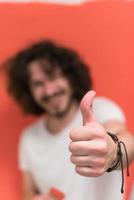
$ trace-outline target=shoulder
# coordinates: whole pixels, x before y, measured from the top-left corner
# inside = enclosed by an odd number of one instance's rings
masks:
[[[107,97],[103,97],[99,96],[101,97],[96,97],[94,101],[93,109],[95,114],[97,118],[100,123],[104,123],[109,120],[118,120],[125,123],[125,116],[123,111],[121,107],[115,102],[110,99],[106,98]]]
[[[28,142],[33,140],[34,138],[36,141],[37,134],[39,137],[39,134],[43,126],[43,120],[42,118],[40,119],[24,128],[21,134],[20,139],[20,143],[24,143],[26,144]]]
[[[116,107],[120,108],[120,107],[117,103],[110,99],[106,97],[100,96],[96,97],[95,96],[94,102],[94,106],[98,106],[97,107],[99,106],[100,107],[104,105],[110,107],[110,106],[113,107],[113,106]]]

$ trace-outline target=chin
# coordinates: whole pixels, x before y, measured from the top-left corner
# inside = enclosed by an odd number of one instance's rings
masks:
[[[66,111],[56,111],[54,112],[47,112],[52,116],[59,117],[63,117],[65,115]]]
[[[50,114],[52,116],[59,117],[60,118],[64,116],[64,114],[65,116],[68,111],[69,111],[68,106],[67,108],[58,110],[56,111],[50,112],[50,111],[49,109],[48,114]]]

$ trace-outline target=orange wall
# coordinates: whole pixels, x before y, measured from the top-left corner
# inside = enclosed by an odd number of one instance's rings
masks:
[[[134,3],[89,3],[81,6],[64,6],[40,4],[0,4],[0,64],[22,47],[37,40],[46,38],[53,39],[60,43],[62,43],[69,47],[72,47],[78,51],[86,62],[90,65],[94,79],[94,86],[98,95],[106,95],[119,103],[123,108],[125,112],[130,130],[134,131],[134,126],[132,113],[134,113],[134,105],[133,107],[134,97],[133,89],[134,81],[133,77],[134,69],[134,26],[133,22],[134,16]],[[7,200],[16,200],[20,199],[20,175],[17,166],[17,148],[20,132],[24,126],[32,120],[31,118],[26,118],[21,112],[14,102],[9,98],[6,92],[5,79],[2,71],[0,75],[0,95],[1,99],[0,108],[0,199]],[[130,185],[132,178],[128,179],[129,185]],[[1,65],[1,69],[5,68]]]

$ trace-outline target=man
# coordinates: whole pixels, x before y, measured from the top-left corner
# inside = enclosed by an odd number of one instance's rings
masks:
[[[106,131],[110,131],[115,133],[120,132],[126,132],[125,125],[125,119],[122,111],[115,103],[103,97],[95,97],[93,109],[97,120],[94,121],[94,117],[89,116],[88,111],[82,110],[84,120],[84,125],[76,130],[73,129],[82,125],[82,119],[79,104],[82,98],[92,87],[92,83],[89,71],[87,67],[75,52],[71,50],[55,44],[49,41],[42,41],[19,52],[9,63],[9,69],[8,73],[9,79],[9,92],[20,105],[26,114],[42,115],[42,117],[35,123],[26,128],[23,132],[20,141],[19,161],[20,167],[23,173],[23,200],[32,200],[38,193],[45,196],[54,187],[65,194],[65,200],[119,200],[123,198],[120,192],[120,172],[108,173],[103,173],[114,163],[117,149],[116,145]],[[76,166],[76,171],[80,174],[86,176],[95,176],[104,175],[98,178],[87,178],[77,175],[74,171],[74,167],[70,160],[70,156],[68,148],[70,142],[69,135],[71,129],[71,138],[73,141],[70,145],[70,150],[72,153],[71,160]],[[88,157],[89,151],[86,151],[88,141],[92,141],[92,154]],[[87,138],[89,128],[93,123],[93,130],[89,130],[89,133],[93,132],[92,137]],[[90,101],[93,101],[94,96],[94,92],[90,92]],[[98,168],[94,169],[97,164]],[[97,139],[95,140],[95,135]]]

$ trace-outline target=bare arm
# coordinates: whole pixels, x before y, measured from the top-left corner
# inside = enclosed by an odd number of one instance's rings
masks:
[[[127,151],[128,155],[129,163],[133,161],[131,160],[134,160],[134,136],[128,131],[126,126],[122,123],[118,121],[110,121],[104,124],[104,126],[105,130],[110,132],[112,133],[116,133],[120,141],[123,141],[126,146]],[[122,147],[123,157],[124,166],[126,166],[126,159],[124,150]]]
[[[32,200],[33,198],[37,193],[37,191],[32,179],[32,178],[29,172],[24,172],[22,175],[22,200]]]

